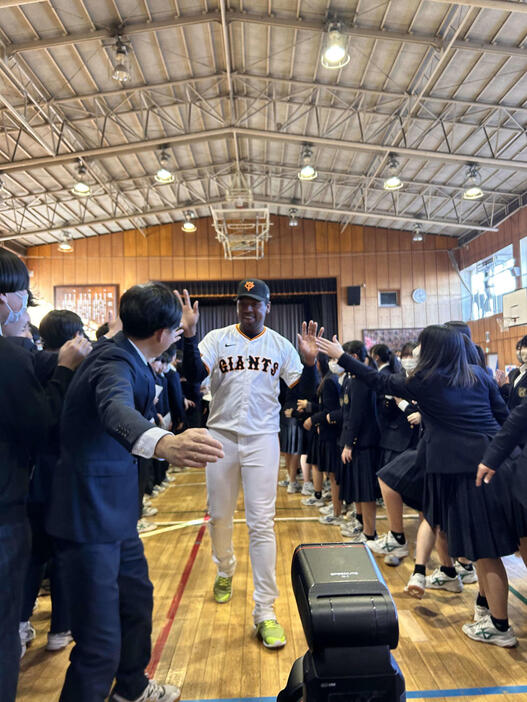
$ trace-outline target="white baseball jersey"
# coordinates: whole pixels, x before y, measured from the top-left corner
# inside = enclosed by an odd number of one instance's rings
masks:
[[[212,428],[236,432],[242,435],[278,433],[279,429],[279,382],[281,377],[290,388],[299,381],[303,368],[298,352],[288,340],[276,332],[266,327],[259,335],[251,339],[243,334],[238,324],[230,326],[209,332],[198,345],[202,359],[211,377],[210,385],[212,397],[207,425]]]

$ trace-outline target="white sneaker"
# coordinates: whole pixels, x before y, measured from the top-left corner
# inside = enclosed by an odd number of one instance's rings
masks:
[[[316,498],[313,494],[313,496],[301,500],[301,504],[305,506],[312,507],[320,507],[325,505],[325,502],[321,499]]]
[[[332,504],[328,504],[330,505],[324,505],[326,506],[320,508],[319,510],[322,515],[326,515],[333,516],[334,514],[334,509]]]
[[[436,568],[431,575],[426,577],[426,587],[432,589],[443,589],[451,592],[458,593],[463,592],[463,584],[459,575],[452,577],[450,577],[438,568]]]
[[[411,576],[407,584],[404,589],[409,595],[418,599],[422,598],[425,592],[427,578],[423,575],[419,573],[415,573],[411,575]]]
[[[73,638],[70,631],[58,633],[53,633],[49,632],[47,636],[47,643],[45,649],[49,651],[56,651],[64,649],[67,645],[73,641]]]
[[[319,517],[319,521],[321,524],[328,525],[338,526],[344,523],[344,519],[340,516],[336,516],[331,514]]]
[[[474,607],[474,619],[473,617],[474,622],[478,622],[480,621],[487,616],[490,615],[490,611],[487,607],[481,606],[476,603]]]
[[[393,555],[398,558],[402,558],[408,556],[409,552],[407,543],[400,545],[393,535],[391,531],[390,531],[374,540],[368,540],[367,543],[368,548],[373,552],[379,555]]]
[[[152,517],[156,515],[158,513],[158,509],[156,507],[149,505],[145,505],[147,506],[143,506],[142,513],[142,517]]]
[[[22,647],[26,646],[35,639],[36,633],[34,628],[29,621],[24,622],[20,622],[19,627],[19,634]]]
[[[304,482],[301,493],[303,495],[309,496],[313,494],[314,492],[314,486],[312,482],[310,481],[306,481],[308,482]]]
[[[161,685],[156,682],[151,680],[142,694],[134,700],[129,700],[115,693],[111,695],[110,702],[178,702],[181,696],[181,691],[178,687],[171,685]]]
[[[296,481],[294,482],[290,482],[287,487],[287,493],[290,494],[300,493],[302,488],[301,488],[300,484]]]
[[[278,486],[281,487],[288,487],[289,483],[289,480],[287,479],[282,480],[278,481]]]
[[[140,519],[137,524],[137,530],[139,534],[151,531],[156,530],[158,525],[145,519]]]
[[[362,532],[358,532],[354,534],[347,537],[344,543],[363,544],[364,544],[368,541]],[[342,534],[346,537],[348,535]]]
[[[322,492],[322,498],[325,500],[330,500],[332,496],[331,494],[331,490],[329,489],[324,489]]]
[[[341,525],[341,531],[342,535],[348,537],[352,537],[363,532],[363,527],[357,519],[357,523],[345,523]]]
[[[462,563],[456,560],[454,565],[457,573],[460,577],[463,584],[472,584],[478,582],[477,574],[476,570],[473,565],[472,570],[467,570]]]
[[[502,647],[512,647],[516,646],[518,642],[511,626],[504,632],[499,631],[493,624],[490,614],[476,622],[463,625],[462,630],[467,636],[473,640],[485,643],[496,645]]]

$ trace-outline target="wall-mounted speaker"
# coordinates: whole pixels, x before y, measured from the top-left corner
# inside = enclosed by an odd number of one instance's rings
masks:
[[[356,306],[360,305],[361,301],[361,285],[357,285],[353,286],[347,286],[347,306]]]

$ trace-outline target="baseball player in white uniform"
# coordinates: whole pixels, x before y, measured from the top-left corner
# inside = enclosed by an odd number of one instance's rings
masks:
[[[192,308],[188,294],[184,291],[182,322],[185,336],[184,365],[186,378],[195,377],[196,382],[210,374],[211,404],[207,425],[211,435],[223,444],[224,458],[206,468],[207,489],[213,559],[219,570],[213,587],[215,600],[220,604],[230,601],[232,594],[232,581],[236,564],[232,541],[233,518],[241,481],[243,487],[254,587],[254,620],[258,636],[267,648],[279,648],[286,644],[285,634],[274,613],[274,602],[278,595],[275,572],[276,558],[276,542],[274,530],[275,503],[279,465],[279,403],[280,377],[291,388],[301,382],[302,393],[312,394],[316,386],[316,323],[303,324],[302,333],[298,335],[300,349],[304,358],[304,365],[292,343],[276,332],[264,326],[265,315],[270,311],[270,290],[264,281],[254,279],[240,281],[236,300],[239,323],[209,332],[196,348],[195,338],[198,309],[197,301]]]

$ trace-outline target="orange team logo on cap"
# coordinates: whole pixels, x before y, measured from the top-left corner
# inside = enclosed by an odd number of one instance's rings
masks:
[[[255,283],[251,281],[247,281],[244,287],[245,287],[247,291],[249,291],[253,288],[254,288]]]

